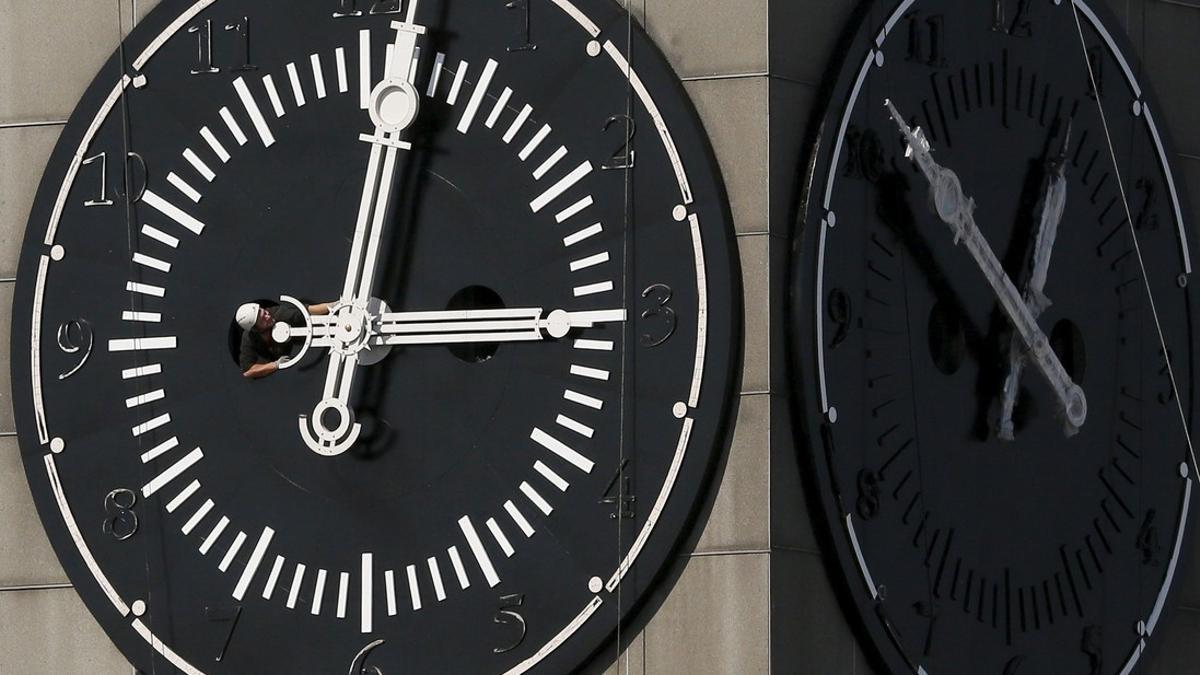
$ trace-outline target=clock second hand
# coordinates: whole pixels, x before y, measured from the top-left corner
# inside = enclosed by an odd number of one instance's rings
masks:
[[[1036,319],[1051,303],[1044,293],[1050,260],[1066,201],[1067,186],[1065,178],[1066,160],[1071,134],[1071,124],[1068,120],[1061,149],[1049,165],[1049,174],[1038,212],[1038,227],[1033,254],[1032,272],[1025,289],[1025,301]],[[1001,411],[996,435],[1003,440],[1014,440],[1013,415],[1021,374],[1024,364],[1024,356],[1020,348],[1020,338],[1015,333],[1010,340],[1008,359],[1008,372],[1003,385]]]
[[[376,127],[373,135],[360,136],[360,140],[370,143],[372,148],[342,295],[336,314],[340,318],[365,312],[379,259],[379,249],[392,190],[398,150],[410,150],[412,145],[400,139],[400,134],[413,124],[419,105],[419,96],[409,79],[417,47],[417,36],[426,33],[426,28],[413,23],[419,0],[410,0],[406,22],[393,22],[391,27],[397,31],[393,53],[387,67],[388,76],[372,90],[369,106],[370,116]],[[353,445],[361,431],[348,402],[358,362],[357,352],[344,353],[331,349],[322,399],[315,407],[311,416],[301,415],[298,420],[301,435],[308,447],[319,454],[330,456],[341,454]],[[325,416],[332,412],[337,422],[331,425]]]
[[[1011,323],[1020,335],[1034,361],[1055,393],[1064,416],[1068,436],[1076,433],[1086,419],[1087,406],[1085,393],[1071,378],[1050,346],[1048,339],[980,231],[973,218],[974,200],[964,196],[959,178],[953,171],[940,166],[932,157],[929,144],[922,134],[913,131],[890,100],[886,100],[885,105],[908,143],[908,153],[930,184],[931,195],[938,215],[954,232],[956,244],[962,241],[983,273]]]

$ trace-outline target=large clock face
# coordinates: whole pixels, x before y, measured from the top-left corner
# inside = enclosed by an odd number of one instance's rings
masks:
[[[21,261],[12,358],[20,436],[28,478],[52,542],[85,602],[126,656],[145,672],[229,673],[568,672],[587,662],[646,596],[693,520],[726,439],[739,363],[740,298],[731,223],[717,169],[697,116],[665,61],[617,4],[606,0],[537,2],[293,0],[174,0],[157,8],[102,71],[63,133],[37,197]],[[233,313],[251,300],[306,308],[332,300],[334,313],[295,321],[287,344],[295,359],[265,380],[243,378]]]
[[[1149,85],[1112,20],[1098,2],[909,0],[872,3],[864,8],[817,139],[796,243],[791,290],[791,343],[802,443],[808,450],[831,549],[843,571],[848,600],[887,673],[1122,674],[1141,666],[1160,629],[1186,530],[1195,473],[1186,431],[1194,421],[1196,373],[1192,278],[1195,237],[1180,184],[1171,175],[1169,141]]]

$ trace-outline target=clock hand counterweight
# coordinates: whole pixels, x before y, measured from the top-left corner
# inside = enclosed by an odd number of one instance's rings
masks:
[[[938,215],[951,229],[955,236],[955,243],[963,242],[984,275],[1010,321],[1020,336],[1035,363],[1055,393],[1066,421],[1067,433],[1074,434],[1086,420],[1087,406],[1085,393],[1071,378],[1052,349],[1046,336],[1037,323],[1036,318],[1005,271],[975,222],[973,215],[975,203],[963,193],[960,181],[954,172],[939,165],[932,157],[929,144],[919,129],[915,131],[909,126],[891,101],[884,102],[909,145],[908,153],[930,184],[931,196]]]
[[[337,316],[346,319],[366,314],[379,261],[380,247],[393,186],[398,151],[411,149],[411,145],[399,137],[416,119],[420,98],[409,79],[417,48],[417,37],[425,33],[427,28],[413,23],[419,0],[410,0],[405,22],[392,22],[392,27],[397,33],[391,58],[387,66],[387,77],[372,90],[368,108],[375,127],[374,135],[358,137],[372,145],[349,261]],[[359,358],[357,353],[331,349],[322,400],[315,407],[312,416],[300,415],[299,427],[306,444],[317,453],[330,456],[343,453],[354,443],[361,431],[348,402]],[[331,412],[335,422],[325,419]]]
[[[1069,120],[1058,156],[1049,163],[1047,181],[1037,210],[1038,228],[1034,246],[1031,275],[1026,286],[1024,298],[1035,319],[1051,304],[1044,291],[1054,244],[1065,206],[1067,193],[1066,173],[1066,160],[1071,134],[1071,124]],[[1015,440],[1012,417],[1025,359],[1020,346],[1020,337],[1014,334],[1010,341],[1008,356],[1008,370],[1002,392],[1001,411],[996,435],[1003,440]]]

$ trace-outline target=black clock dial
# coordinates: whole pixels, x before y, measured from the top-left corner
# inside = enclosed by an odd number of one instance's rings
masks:
[[[164,2],[129,38],[84,97],[51,160],[31,218],[20,270],[13,357],[21,445],[31,488],[58,554],[87,604],[126,656],[147,673],[171,666],[183,672],[566,672],[584,665],[652,588],[693,518],[725,442],[739,363],[740,306],[731,222],[718,172],[695,112],[663,58],[616,4],[605,0],[535,3],[208,0]],[[246,301],[334,303],[335,321],[311,316],[312,335],[292,340],[292,362],[266,380],[249,381],[238,366],[234,310]],[[370,300],[376,318],[355,325]]]
[[[796,405],[830,539],[853,608],[888,673],[1126,673],[1144,663],[1143,650],[1160,631],[1192,504],[1193,472],[1187,435],[1195,412],[1194,297],[1189,286],[1196,243],[1181,186],[1171,175],[1169,143],[1147,81],[1107,13],[1093,3],[908,1],[869,3],[835,83],[814,156],[793,266],[791,358],[800,392]],[[1086,408],[1067,413],[1071,386],[1080,388]],[[931,183],[940,181],[944,192],[932,200]]]

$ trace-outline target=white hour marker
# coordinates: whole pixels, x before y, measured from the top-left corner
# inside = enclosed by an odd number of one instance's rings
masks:
[[[463,562],[456,546],[451,546],[448,550],[448,554],[451,560],[457,578],[461,588],[465,591],[470,585]]]
[[[579,243],[602,232],[603,228],[601,224],[597,223],[564,238],[563,242],[565,246],[569,247]]]
[[[126,288],[128,292],[137,293],[160,298],[165,296],[165,289],[161,287],[137,282],[127,282]]]
[[[468,132],[482,103],[496,71],[498,64],[495,60],[489,59],[467,105],[464,110],[463,115],[457,127],[457,131],[464,134]]]
[[[385,573],[385,586],[387,602],[387,612],[389,616],[396,616],[398,611],[397,607],[395,583],[395,576],[393,570],[387,570]]]
[[[435,594],[439,602],[445,600],[447,596],[444,587],[443,580],[441,575],[438,561],[436,557],[431,557],[426,560],[434,586]]]
[[[447,103],[452,106],[456,104],[470,64],[465,61],[461,61],[456,73],[447,98]]]
[[[131,429],[133,436],[137,437],[161,427],[169,423],[171,419],[168,412],[136,426]]]
[[[446,55],[439,52],[436,56],[430,82],[426,93],[427,97],[431,98],[435,96],[443,71]]]
[[[247,145],[248,138],[230,111],[226,106],[219,110],[220,115],[234,137],[236,142],[241,146]]]
[[[197,463],[204,457],[201,448],[196,448],[177,461],[148,483],[141,490],[143,497],[148,498]]]
[[[122,379],[131,379],[158,374],[162,372],[161,364],[156,363],[145,366],[122,370]]]
[[[494,128],[512,96],[513,92],[511,88],[506,87],[496,102],[490,114],[484,125],[489,129]]]
[[[512,501],[510,500],[505,502],[504,507],[505,509],[527,538],[532,537],[535,533],[534,529]]]
[[[166,509],[169,513],[173,513],[193,495],[201,486],[199,480],[194,480],[166,505]]]
[[[234,83],[235,89],[265,147],[269,147],[275,143],[275,139],[256,101],[253,97],[243,78],[239,77]]]
[[[165,399],[165,390],[158,389],[147,393],[132,397],[127,398],[125,402],[127,408],[133,408],[160,400]]]
[[[509,128],[503,136],[503,140],[506,144],[510,144],[514,139],[533,112],[533,108],[529,105],[525,105],[522,109]]]
[[[223,515],[218,522],[209,533],[203,541],[199,549],[200,554],[206,555],[230,523],[230,519]]]
[[[469,546],[479,565],[489,586],[493,588],[498,585],[500,581],[489,557],[469,517],[465,516],[458,521],[460,528],[468,542]]]
[[[599,399],[570,390],[564,391],[564,399],[597,410],[603,409],[603,401]]]
[[[161,314],[152,312],[122,311],[122,321],[146,323],[157,323],[161,322]]]
[[[267,74],[263,79],[263,83],[274,111],[277,118],[281,118],[285,116],[286,112],[272,76]]]
[[[552,186],[530,204],[532,211],[538,213],[551,203],[573,187],[581,180],[592,172],[594,167],[590,162],[584,162],[575,169]]]
[[[327,571],[323,569],[319,569],[317,573],[312,606],[310,611],[313,616],[319,615],[325,589],[327,575]]]
[[[172,437],[142,454],[140,459],[144,464],[154,460],[178,446],[179,444],[177,437]]]
[[[337,70],[338,84],[339,93],[346,93],[348,90],[348,81],[345,51],[344,47],[338,47],[335,51],[335,58]]]
[[[371,57],[371,31],[367,29],[361,29],[359,35],[359,78],[360,108],[364,110],[368,109],[370,102],[370,96],[372,88]]]
[[[208,166],[194,151],[189,148],[184,150],[183,155],[185,159],[207,182],[211,182],[215,179],[216,175]]]
[[[521,482],[520,489],[524,495],[545,515],[550,515],[553,509],[549,503],[531,486],[526,482]]]
[[[561,426],[587,438],[592,438],[594,434],[594,430],[590,427],[564,415],[559,414],[556,419],[556,423]]]
[[[610,376],[610,372],[606,370],[593,368],[580,365],[572,365],[570,368],[570,373],[576,376],[603,381],[608,381]]]
[[[214,507],[214,503],[211,499],[207,499],[204,503],[190,518],[183,526],[181,530],[185,535],[190,534],[209,512]]]
[[[241,575],[233,593],[233,597],[238,600],[242,600],[254,576],[262,562],[274,534],[273,528],[265,528],[259,538],[248,562]],[[282,566],[282,558],[278,558],[272,579],[277,576],[278,568]],[[273,587],[274,581],[269,584]]]
[[[415,565],[408,565],[406,570],[410,594],[411,605],[413,610],[420,610],[422,606],[416,569]]]
[[[570,264],[570,271],[575,272],[608,262],[610,258],[608,252],[603,252],[598,254],[573,261]]]
[[[231,156],[208,127],[204,127],[199,131],[202,137],[221,161],[223,163],[227,163],[231,158]]]
[[[172,248],[177,248],[179,243],[179,239],[156,228],[148,224],[144,224],[141,230],[142,233],[149,238]]]
[[[243,532],[239,532],[236,536],[232,544],[219,564],[218,569],[222,572],[226,572],[232,563],[236,555],[247,538],[247,535]]]
[[[176,337],[152,337],[150,338],[115,339],[109,340],[109,352],[137,351],[163,349],[174,349],[176,346]]]
[[[295,608],[305,573],[306,567],[303,563],[298,563],[293,576],[286,605],[290,610]]]
[[[545,478],[553,485],[561,491],[565,492],[569,487],[569,482],[564,479],[556,472],[539,460],[534,463],[535,470]]]
[[[270,600],[276,587],[285,562],[284,555],[277,556],[263,591],[262,596],[264,600]]]
[[[540,145],[551,132],[552,128],[547,124],[542,127],[533,137],[520,152],[519,156],[522,161],[527,161],[529,157],[533,154]]]
[[[534,171],[533,176],[536,180],[540,180],[562,160],[568,153],[566,147],[560,146],[553,154]]]
[[[287,64],[286,68],[295,101],[297,107],[303,107],[306,103],[305,95],[302,88],[298,71],[294,62]]]
[[[614,291],[614,285],[612,281],[606,281],[593,284],[576,287],[572,290],[575,297],[583,297],[600,293]]]
[[[489,518],[485,523],[507,558],[515,554],[515,550],[505,535],[500,528],[498,522],[493,518]]]
[[[195,234],[200,235],[206,226],[195,218],[187,214],[177,207],[163,199],[151,190],[146,190],[141,201]]]
[[[537,443],[585,473],[590,473],[595,464],[572,448],[538,428],[533,428],[530,438]]]
[[[339,586],[336,615],[338,619],[345,619],[346,615],[350,574],[346,572],[342,572],[339,576]]]
[[[200,193],[183,179],[173,172],[170,172],[167,177],[168,182],[183,194],[197,204],[202,198]]]
[[[614,345],[613,341],[604,340],[576,339],[574,343],[574,348],[583,350],[602,351],[613,351]]]
[[[133,254],[132,261],[135,263],[151,269],[165,273],[169,273],[171,268],[171,264],[158,258],[138,252]]]
[[[361,557],[360,611],[361,615],[360,631],[364,634],[370,634],[373,630],[373,553],[363,553]]]
[[[569,207],[558,213],[555,218],[557,223],[561,224],[570,218],[576,215],[595,203],[593,199],[590,195],[585,197]]]
[[[310,59],[316,90],[317,98],[322,99],[326,98],[327,92],[321,63],[319,55],[315,53],[310,55]]]

